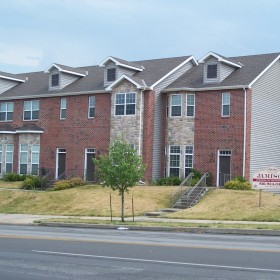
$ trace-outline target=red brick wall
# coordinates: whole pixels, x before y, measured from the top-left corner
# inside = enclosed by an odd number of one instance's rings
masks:
[[[143,125],[144,129],[143,130],[143,161],[146,165],[145,180],[150,181],[152,180],[152,170],[153,148],[153,140],[154,118],[154,108],[155,98],[154,91],[145,91],[144,94],[144,104]]]
[[[85,160],[85,148],[95,148],[96,154],[103,153],[108,150],[110,137],[110,123],[111,95],[102,93],[104,94],[95,94],[95,116],[92,120],[88,118],[88,98],[92,95],[65,96],[67,100],[66,120],[60,120],[60,97],[46,98],[40,99],[39,121],[29,121],[34,123],[41,127],[45,132],[41,134],[40,145],[40,167],[44,167],[55,170],[56,164],[56,148],[66,148],[66,170],[70,170],[77,169],[82,176]],[[14,120],[12,125],[19,127],[28,122],[23,120],[23,100],[16,100],[14,103]],[[15,160],[14,169],[17,170],[17,160]],[[15,150],[15,156],[18,154]]]
[[[217,163],[217,154],[219,149],[229,149],[232,151],[231,160],[231,173],[232,177],[238,176],[242,176],[243,156],[243,143],[244,111],[244,90],[229,90],[225,91],[217,91],[197,92],[196,95],[195,121],[194,140],[194,167],[202,172],[210,171],[214,177],[213,184],[216,185]],[[231,92],[230,109],[230,117],[221,117],[222,99],[222,92]]]

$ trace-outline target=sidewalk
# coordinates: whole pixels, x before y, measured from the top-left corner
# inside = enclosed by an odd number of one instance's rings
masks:
[[[0,213],[0,224],[15,224],[28,225],[32,224],[37,220],[45,220],[53,218],[78,218],[82,219],[103,220],[110,220],[110,217],[103,217],[81,216],[68,216],[46,215],[42,215],[20,214],[6,214]],[[217,223],[215,224],[245,224],[266,225],[280,225],[280,222],[266,222],[244,221],[234,221],[212,220],[196,220],[176,219],[152,217],[140,216],[135,217],[135,221],[148,221],[152,222],[185,223],[209,224]],[[128,217],[124,219],[127,221],[132,221],[132,217]],[[113,220],[116,221],[120,221],[120,218],[114,217]]]

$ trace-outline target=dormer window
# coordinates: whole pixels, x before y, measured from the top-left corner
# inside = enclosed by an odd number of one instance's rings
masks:
[[[211,79],[213,78],[217,78],[217,64],[209,64],[211,65],[207,65],[207,78]]]
[[[115,81],[116,79],[116,68],[110,68],[108,69],[107,70],[107,80],[108,82]]]
[[[59,74],[53,74],[51,77],[51,86],[54,87],[59,86]]]

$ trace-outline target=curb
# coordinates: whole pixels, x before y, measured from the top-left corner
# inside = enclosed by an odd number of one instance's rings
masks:
[[[253,235],[276,236],[280,236],[280,230],[273,230],[251,229],[221,229],[209,228],[187,227],[169,227],[147,226],[133,226],[133,225],[122,227],[124,226],[118,225],[118,226],[102,224],[89,224],[79,223],[75,224],[71,223],[42,222],[32,225],[40,226],[55,227],[84,228],[101,229],[124,230],[145,231],[149,231],[176,232],[180,232],[202,234],[226,234],[249,235]]]

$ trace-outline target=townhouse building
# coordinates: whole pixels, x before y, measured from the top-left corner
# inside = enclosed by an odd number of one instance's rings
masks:
[[[151,181],[164,176],[178,176],[184,179],[193,167],[202,172],[211,172],[213,176],[213,185],[221,186],[229,179],[236,176],[243,176],[251,180],[253,172],[273,166],[280,168],[280,159],[279,155],[280,117],[278,111],[280,103],[280,53],[235,57],[228,58],[210,51],[198,61],[192,56],[136,61],[132,62],[114,57],[108,57],[98,65],[82,67],[71,67],[55,63],[44,71],[38,72],[15,74],[0,72],[0,174],[9,172],[37,174],[51,173],[57,179],[72,176],[81,176],[89,181],[96,180],[95,169],[92,158],[107,152],[110,144],[117,136],[124,134],[127,140],[143,159],[147,167],[144,180]]]

